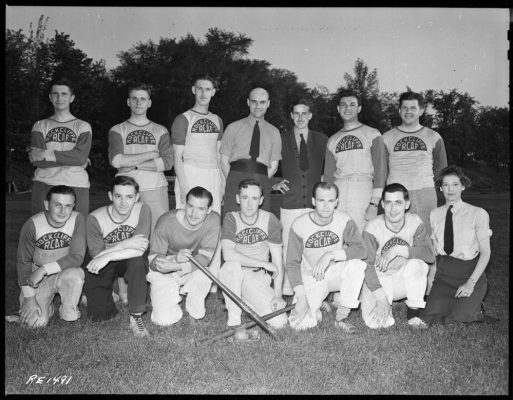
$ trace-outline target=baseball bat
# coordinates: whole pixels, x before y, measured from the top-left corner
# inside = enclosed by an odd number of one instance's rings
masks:
[[[277,340],[277,338],[274,331],[253,309],[234,293],[223,283],[217,278],[205,267],[198,262],[195,258],[191,256],[190,261],[192,262],[215,283],[221,288],[226,295],[231,299],[243,310],[248,313],[251,318],[267,333],[274,339]]]
[[[246,329],[251,328],[256,325],[257,322],[251,321],[241,325],[232,327],[210,338],[204,338],[198,340],[197,344],[207,345],[217,340],[228,337],[234,334],[235,330],[238,328],[244,328]],[[264,321],[275,317],[283,313],[287,312],[291,310],[295,307],[295,303],[282,309],[272,312],[261,317]]]

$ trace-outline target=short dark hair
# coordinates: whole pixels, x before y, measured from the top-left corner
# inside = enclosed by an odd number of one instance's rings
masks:
[[[74,198],[74,203],[76,200],[76,194],[73,188],[65,185],[58,185],[50,188],[47,193],[46,198],[48,202],[51,202],[51,197],[52,199],[53,194],[59,194],[72,195]]]
[[[196,75],[192,83],[193,85],[194,86],[198,80],[203,80],[210,81],[215,89],[217,86],[217,82],[215,78],[208,74],[198,74],[200,75]]]
[[[419,93],[417,93],[412,91],[408,91],[402,93],[399,98],[399,106],[400,108],[402,106],[402,102],[406,100],[417,100],[420,108],[424,108],[425,106],[425,100],[423,96]]]
[[[150,97],[151,99],[152,90],[149,84],[138,82],[137,83],[133,83],[128,86],[128,92],[127,90],[128,97],[130,97],[130,93],[135,90],[142,90],[147,91],[149,99]]]
[[[292,102],[291,106],[290,107],[290,113],[293,113],[293,110],[296,105],[304,105],[307,107],[308,107],[310,113],[312,113],[313,106],[313,102],[310,100],[306,98],[301,98]]]
[[[403,193],[403,197],[405,201],[409,201],[409,193],[405,186],[399,183],[392,183],[385,186],[382,193],[381,201],[384,201],[385,197],[385,193],[390,193],[401,192]]]
[[[245,189],[249,187],[250,186],[255,186],[259,187],[262,196],[263,194],[263,189],[261,183],[256,180],[252,178],[248,178],[240,181],[238,186],[239,192],[240,194],[241,189]]]
[[[333,183],[329,182],[317,182],[314,186],[312,192],[312,197],[315,198],[316,196],[316,192],[318,188],[325,190],[328,190],[335,189],[337,200],[339,195],[339,190],[337,185]]]
[[[191,196],[192,196],[199,199],[204,198],[208,199],[208,207],[212,206],[213,201],[213,197],[210,191],[200,186],[197,186],[191,189],[190,189],[186,196],[186,200],[188,200],[190,195]]]
[[[73,85],[69,79],[62,77],[64,78],[58,78],[53,80],[50,84],[49,89],[49,93],[53,92],[52,91],[53,86],[58,86],[56,85],[63,86],[67,86],[69,89],[72,95],[74,95],[74,89]]]
[[[339,105],[342,98],[347,97],[355,97],[357,100],[359,106],[361,106],[361,97],[355,90],[351,89],[343,89],[339,94],[338,105]]]
[[[115,186],[130,186],[128,185],[134,186],[136,193],[140,192],[139,191],[139,186],[137,182],[131,177],[124,175],[117,175],[113,180],[111,184],[111,191],[113,191]]]
[[[450,165],[442,170],[435,179],[435,185],[438,190],[442,186],[444,177],[449,175],[453,175],[458,177],[462,185],[468,190],[471,186],[471,181],[464,173],[462,168],[458,166],[454,165]]]

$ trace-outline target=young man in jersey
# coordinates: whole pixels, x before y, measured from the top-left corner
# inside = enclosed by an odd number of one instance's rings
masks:
[[[283,276],[281,224],[275,215],[259,208],[263,201],[262,187],[259,182],[253,179],[244,179],[239,184],[239,192],[236,196],[236,200],[240,207],[240,211],[233,211],[226,214],[223,223],[221,237],[221,243],[223,255],[225,262],[221,267],[219,275],[220,280],[259,315],[264,315],[283,308],[286,304],[282,297],[282,284]],[[241,308],[232,301],[229,297],[225,295],[225,302],[228,313],[227,326],[236,326],[241,324]],[[287,318],[284,313],[267,321],[273,328],[283,328],[287,323]],[[252,331],[249,336],[253,339],[258,339],[256,331]],[[271,254],[272,262],[268,261]]]
[[[111,128],[108,134],[109,142],[109,160],[111,165],[118,170],[118,175],[124,175],[132,177],[139,184],[139,193],[141,201],[149,206],[152,214],[152,231],[160,215],[169,210],[168,183],[163,172],[172,168],[173,164],[173,151],[168,130],[163,126],[149,120],[146,113],[152,104],[150,87],[145,84],[136,84],[129,87],[127,103],[131,113],[129,119]]]
[[[400,300],[406,298],[408,325],[416,329],[423,329],[428,326],[419,318],[420,309],[425,307],[424,296],[427,284],[428,264],[434,262],[435,258],[434,250],[427,230],[421,219],[415,214],[406,211],[410,206],[409,194],[405,187],[397,182],[384,187],[382,202],[384,213],[378,216],[367,224],[363,233],[363,240],[367,248],[368,256],[366,261],[368,265],[360,299],[363,319],[366,325],[373,329],[389,327],[395,323],[391,310],[392,301]]]
[[[424,113],[426,105],[423,96],[414,92],[405,92],[400,95],[399,102],[399,113],[402,121],[401,125],[390,130],[383,135],[388,161],[388,171],[387,184],[394,183],[399,183],[406,187],[410,196],[410,212],[418,215],[422,220],[427,231],[431,233],[429,217],[431,210],[437,207],[437,200],[434,182],[434,178],[441,170],[447,166],[447,158],[443,140],[438,133],[420,124],[420,117]]]
[[[176,117],[171,128],[171,141],[173,145],[174,159],[174,168],[176,175],[176,180],[174,186],[177,210],[186,208],[186,195],[192,187],[198,186],[205,188],[212,194],[213,200],[211,207],[216,213],[221,214],[221,204],[224,193],[225,179],[220,166],[220,156],[219,152],[223,128],[223,122],[221,118],[209,111],[209,104],[216,92],[214,79],[208,75],[202,75],[197,77],[191,90],[195,97],[195,104],[191,109]],[[213,274],[217,277],[220,268],[221,258],[220,246],[218,246],[210,267]]]
[[[151,223],[151,213],[148,205],[139,201],[139,188],[137,182],[129,176],[119,175],[114,178],[108,196],[112,203],[106,206],[101,207],[89,214],[86,223],[87,242],[89,253],[92,259],[86,267],[84,290],[87,297],[87,307],[89,315],[94,322],[110,319],[118,313],[113,300],[112,293],[115,276],[123,277],[128,285],[128,307],[130,314],[130,327],[136,337],[143,337],[149,335],[141,318],[146,309],[146,298],[147,292],[146,275],[148,268],[148,261],[145,253],[148,247]]]
[[[229,124],[224,132],[220,149],[222,170],[226,178],[226,183],[223,212],[223,216],[228,212],[237,211],[239,207],[235,200],[239,192],[238,185],[241,180],[249,178],[257,180],[263,188],[263,199],[262,209],[270,212],[270,199],[271,185],[270,180],[276,173],[281,155],[281,137],[278,129],[264,119],[267,110],[270,105],[269,94],[265,89],[257,87],[250,92],[247,101],[250,113],[247,117]]]
[[[57,185],[50,189],[44,202],[45,211],[36,214],[26,221],[21,230],[17,254],[18,283],[21,287],[20,300],[20,321],[24,326],[33,327],[45,326],[54,312],[53,301],[55,294],[59,294],[61,298],[61,304],[59,310],[60,318],[66,321],[76,321],[80,316],[78,305],[84,281],[84,272],[80,267],[83,261],[86,249],[85,228],[85,220],[82,214],[73,210],[75,203],[75,193],[72,188],[64,185]]]
[[[353,90],[343,90],[340,95],[340,100],[337,109],[343,121],[344,125],[342,129],[329,138],[327,146],[324,176],[325,181],[335,183],[339,189],[338,209],[347,212],[357,225],[361,233],[367,221],[377,216],[377,209],[387,175],[387,166],[385,149],[382,136],[378,130],[363,124],[357,119],[362,108],[359,96]]]
[[[76,201],[76,210],[86,216],[89,212],[89,190],[90,184],[88,174],[85,169],[88,164],[88,158],[92,142],[92,130],[90,124],[75,117],[70,111],[70,107],[76,97],[71,83],[66,78],[52,82],[49,97],[54,109],[53,115],[49,118],[38,121],[33,125],[31,135],[31,149],[29,153],[29,160],[36,168],[34,174],[32,190],[32,215],[43,211],[43,202],[49,189],[56,185],[66,185],[73,188],[77,196]]]
[[[330,292],[340,291],[340,305],[337,312],[335,325],[347,333],[356,333],[356,327],[346,320],[352,308],[357,308],[359,304],[358,298],[363,281],[366,264],[362,260],[368,255],[355,223],[347,213],[336,209],[338,200],[338,188],[335,184],[327,182],[319,182],[314,186],[312,202],[315,210],[306,213],[295,219],[290,230],[286,265],[287,273],[297,301],[295,309],[290,314],[289,323],[295,329],[305,329],[313,327],[322,319],[321,305]]]
[[[173,151],[168,131],[165,127],[149,120],[147,116],[147,111],[152,106],[151,95],[151,90],[148,85],[140,83],[129,86],[127,104],[130,109],[131,114],[128,120],[111,128],[108,134],[109,144],[109,160],[111,165],[118,170],[118,175],[122,174],[133,178],[139,184],[139,193],[141,201],[149,206],[152,216],[151,232],[154,229],[156,222],[161,215],[169,210],[168,183],[163,172],[172,168],[173,164]],[[123,303],[127,302],[127,288],[122,279],[118,279],[119,289],[119,294]]]
[[[317,182],[321,181],[322,171],[326,150],[327,137],[322,133],[311,130],[308,125],[313,115],[311,101],[301,98],[292,105],[290,115],[294,125],[282,133],[282,153],[281,168],[283,180],[273,186],[273,190],[277,190],[281,192],[280,220],[283,228],[283,257],[285,263],[290,227],[294,219],[304,213],[311,210],[311,195],[313,187]],[[285,271],[283,290],[283,295],[290,295],[294,294]]]
[[[183,314],[180,306],[181,294],[186,296],[185,307],[189,315],[195,320],[202,319],[205,315],[205,299],[209,292],[212,282],[208,276],[189,261],[191,256],[204,266],[208,266],[218,245],[220,226],[220,215],[212,210],[213,198],[212,194],[204,188],[199,186],[191,188],[186,196],[185,209],[171,210],[160,217],[151,238],[149,261],[150,261],[150,270],[147,275],[147,281],[151,283],[150,291],[152,306],[151,320],[156,324],[166,326],[171,325],[179,321]]]

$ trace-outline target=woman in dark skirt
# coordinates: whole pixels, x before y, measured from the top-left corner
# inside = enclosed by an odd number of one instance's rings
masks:
[[[450,166],[442,170],[435,183],[446,199],[446,204],[433,210],[430,215],[433,242],[437,256],[437,264],[435,278],[425,308],[421,314],[421,318],[428,324],[435,322],[441,323],[483,321],[485,316],[482,310],[482,304],[487,288],[487,279],[484,272],[490,258],[490,237],[492,233],[489,227],[489,215],[484,209],[476,207],[462,201],[461,195],[464,190],[469,188],[471,183],[458,166]]]

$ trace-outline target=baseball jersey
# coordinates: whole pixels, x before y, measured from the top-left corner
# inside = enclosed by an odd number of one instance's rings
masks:
[[[184,226],[180,219],[184,219],[183,210],[170,210],[159,217],[156,225],[151,237],[150,250],[150,261],[156,255],[175,255],[182,249],[189,249],[198,262],[207,267],[217,247],[220,228],[220,215],[214,211],[210,212],[198,229],[190,229]],[[150,263],[150,269],[157,270]],[[191,265],[193,271],[197,268],[193,265]]]
[[[42,182],[48,185],[67,185],[73,187],[90,188],[90,183],[86,169],[92,142],[92,130],[89,123],[76,118],[70,121],[61,122],[48,118],[37,122],[32,126],[31,139],[31,146],[45,150],[45,161],[33,162],[36,167],[33,180]]]
[[[335,180],[354,175],[366,176],[373,179],[373,196],[380,197],[385,184],[387,173],[387,164],[383,138],[378,130],[365,125],[360,126],[349,130],[341,130],[330,137],[327,144],[326,159],[324,174],[326,181],[333,183]]]
[[[243,221],[239,211],[233,211],[226,214],[223,223],[221,235],[221,240],[225,239],[230,240],[235,243],[235,250],[247,256],[261,261],[268,262],[270,251],[269,252],[270,245],[282,245],[282,230],[281,223],[274,214],[264,210],[259,210],[257,220],[252,224],[248,224]]]
[[[109,160],[112,166],[118,168],[120,158],[123,154],[130,155],[153,151],[158,151],[160,155],[155,161],[157,167],[157,171],[137,170],[132,170],[123,174],[131,177],[135,179],[139,186],[139,191],[153,190],[157,188],[167,186],[168,184],[163,171],[171,169],[173,165],[173,154],[168,131],[165,127],[151,121],[147,124],[142,126],[135,125],[125,120],[123,123],[116,125],[110,130],[108,135],[109,141]]]
[[[387,153],[389,174],[387,180],[387,184],[394,183],[400,183],[409,190],[416,190],[434,187],[434,176],[447,166],[447,158],[444,143],[440,135],[436,132],[427,127],[423,127],[415,132],[404,132],[397,128],[394,128],[384,134],[383,138]]]
[[[218,143],[221,139],[223,130],[223,124],[220,117],[210,112],[203,114],[193,110],[189,110],[184,113],[176,117],[171,128],[171,143],[174,145],[185,145],[183,153],[183,161],[196,167],[206,169],[214,169],[219,168],[218,161]]]
[[[397,232],[391,230],[386,226],[384,214],[379,215],[374,219],[368,222],[362,235],[364,243],[367,249],[368,256],[366,260],[367,266],[365,273],[365,282],[371,291],[378,289],[381,285],[377,276],[376,268],[376,262],[379,258],[393,247],[400,245],[408,247],[408,259],[420,259],[427,263],[433,263],[435,260],[434,250],[428,233],[422,221],[418,215],[406,212],[405,217],[404,224],[401,229]],[[393,274],[398,268],[405,260],[403,257],[397,257],[392,260],[384,274]]]
[[[313,219],[314,212],[308,212],[295,219],[290,230],[286,261],[286,268],[290,283],[293,288],[303,284],[302,276],[312,276],[313,268],[319,259],[326,253],[330,251],[336,252],[342,250],[346,253],[346,260],[357,259],[365,259],[366,255],[366,250],[359,234],[356,225],[347,213],[339,210],[335,210],[332,221],[324,225],[317,224]]]
[[[26,221],[21,230],[17,253],[17,261],[18,283],[21,287],[28,286],[27,279],[37,268],[36,264],[45,268],[50,275],[70,267],[78,267],[82,264],[86,249],[85,230],[85,219],[81,213],[73,211],[70,217],[62,227],[54,227],[47,221],[46,212],[41,212],[33,216]]]
[[[93,258],[100,252],[136,235],[141,234],[147,238],[149,237],[151,222],[151,212],[149,208],[146,204],[136,201],[128,217],[124,221],[116,222],[112,217],[112,205],[103,206],[90,213],[87,218],[86,224],[87,242],[90,256]]]

